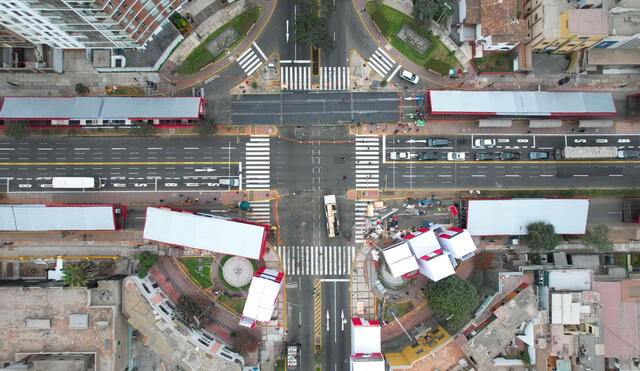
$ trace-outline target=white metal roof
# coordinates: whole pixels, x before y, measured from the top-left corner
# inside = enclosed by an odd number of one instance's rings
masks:
[[[351,358],[351,371],[386,371],[386,368],[384,359],[380,357],[381,358]]]
[[[407,242],[405,241],[386,248],[382,251],[386,262],[392,276],[399,277],[405,274],[416,270],[419,268],[414,256]]]
[[[267,227],[234,221],[217,217],[211,217],[184,212],[174,211],[162,208],[148,207],[147,212],[143,238],[170,244],[211,251],[225,254],[242,256],[252,259],[260,259],[266,243]]]
[[[562,270],[554,269],[545,271],[545,275],[547,276],[547,285],[551,290],[560,291],[582,291],[591,290],[592,286],[592,271],[588,269],[564,269]]]
[[[363,325],[355,325],[352,320],[351,331],[351,336],[352,344],[351,354],[363,353],[367,354],[374,353],[381,353],[381,327],[378,325],[370,325],[365,322]]]
[[[441,247],[435,234],[432,230],[427,230],[420,233],[409,239],[405,237],[412,251],[416,258],[423,256],[441,248]]]
[[[0,118],[13,119],[96,119],[109,120],[133,118],[152,118],[195,119],[199,117],[201,102],[201,97],[5,97],[0,112]]]
[[[430,90],[429,95],[431,112],[435,114],[481,114],[519,116],[550,116],[554,114],[615,114],[616,110],[611,93],[604,92],[554,92],[532,91],[466,91]]]
[[[589,205],[589,199],[506,199],[502,200],[468,200],[467,228],[473,236],[498,235],[527,235],[527,224],[541,221],[554,225],[556,234],[585,234]]]
[[[34,204],[32,205],[4,205],[0,206],[0,230],[7,231],[47,231],[66,230],[70,231],[75,230],[116,230],[113,206],[63,206],[49,207],[46,205]]]
[[[458,228],[451,228],[438,236],[438,240],[443,248],[457,259],[461,259],[474,252],[477,248],[468,230],[462,230]]]
[[[579,293],[554,293],[552,296],[552,316],[551,323],[556,324],[579,324],[580,322],[581,302]]]
[[[249,318],[255,320],[255,321],[266,322],[270,321],[272,315],[275,307],[275,303],[279,293],[281,284],[272,280],[259,277],[253,277],[251,283],[243,311],[243,317]]]
[[[417,261],[419,266],[420,273],[434,281],[438,281],[456,273],[452,265],[448,254],[444,253],[435,257],[425,260],[418,257]]]

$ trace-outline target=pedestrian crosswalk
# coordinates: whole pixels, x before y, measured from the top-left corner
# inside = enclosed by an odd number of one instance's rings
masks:
[[[270,210],[271,206],[269,200],[262,200],[260,201],[250,201],[249,203],[251,208],[251,212],[249,214],[249,219],[254,222],[266,224],[270,224]]]
[[[385,78],[396,64],[394,60],[379,47],[370,57],[368,60],[369,65],[380,75]],[[400,67],[399,64],[391,76],[386,80],[391,80],[397,71]]]
[[[311,90],[311,67],[307,66],[296,66],[292,67],[280,67],[281,75],[281,84],[283,90]]]
[[[249,142],[246,143],[245,167],[244,168],[246,189],[251,190],[266,190],[270,189],[270,137],[267,135],[251,135]]]
[[[314,275],[331,276],[350,275],[351,265],[357,251],[356,246],[277,246],[276,249],[281,258],[286,275]]]
[[[244,71],[247,77],[255,72],[267,59],[266,55],[262,51],[258,45],[254,41],[249,49],[248,49],[241,55],[237,58],[237,62]]]
[[[368,228],[366,224],[366,220],[367,218],[366,214],[369,201],[365,200],[355,200],[355,233],[354,240],[356,244],[364,243],[365,240],[364,235]],[[374,214],[370,217],[374,218],[380,215],[374,208]]]
[[[356,166],[355,164],[356,189],[379,189],[379,174],[380,152],[380,138],[375,135],[358,135],[356,138]]]
[[[349,67],[321,67],[320,72],[320,90],[348,90],[350,84]]]

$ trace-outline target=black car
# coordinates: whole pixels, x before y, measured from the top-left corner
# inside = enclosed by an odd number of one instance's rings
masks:
[[[494,160],[494,154],[485,152],[475,153],[475,160],[480,161]]]
[[[432,161],[437,160],[439,159],[438,152],[421,152],[417,154],[417,159],[421,161]]]
[[[426,147],[439,147],[448,146],[449,144],[449,140],[445,138],[428,138],[426,141]]]
[[[516,160],[520,158],[520,154],[515,152],[501,152],[500,155],[500,159],[503,160]]]
[[[530,160],[544,160],[549,158],[549,154],[548,152],[540,151],[532,151],[534,152],[530,152],[529,156]]]

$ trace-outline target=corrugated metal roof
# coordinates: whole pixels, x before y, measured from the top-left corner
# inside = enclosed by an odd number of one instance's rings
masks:
[[[115,230],[114,212],[112,206],[82,206],[48,207],[45,205],[9,205],[5,206],[0,206],[0,230],[9,231],[45,231],[68,230]]]
[[[549,116],[553,114],[616,114],[612,93],[592,92],[552,92],[530,91],[459,91],[429,90],[431,112],[435,114],[480,114],[518,116]]]
[[[197,97],[5,97],[0,112],[0,118],[13,119],[101,119],[108,120],[134,118],[190,118],[194,119],[198,118],[201,98]]]
[[[495,200],[468,200],[467,228],[472,236],[510,235],[527,235],[527,225],[536,222],[542,221],[554,225],[556,234],[585,234],[589,204],[589,200],[585,199],[499,199]]]
[[[225,254],[242,256],[252,259],[260,259],[264,247],[266,234],[268,233],[267,227],[234,221],[217,217],[210,217],[160,208],[148,207],[147,212],[143,238],[170,244],[211,251]]]

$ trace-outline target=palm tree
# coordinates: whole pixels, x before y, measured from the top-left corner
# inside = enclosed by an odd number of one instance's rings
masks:
[[[62,280],[66,286],[75,287],[87,286],[88,280],[82,267],[80,264],[71,264],[64,267],[62,271],[63,275]]]

